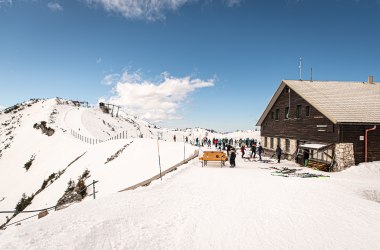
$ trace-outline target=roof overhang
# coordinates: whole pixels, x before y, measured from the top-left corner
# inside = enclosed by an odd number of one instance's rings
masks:
[[[318,150],[326,147],[330,145],[324,144],[312,144],[308,143],[306,144],[299,145],[299,148],[312,149]]]

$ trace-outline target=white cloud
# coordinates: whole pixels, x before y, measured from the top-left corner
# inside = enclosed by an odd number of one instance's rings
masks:
[[[11,0],[0,0],[0,8],[3,6],[12,6],[13,1]]]
[[[54,12],[59,11],[63,11],[63,7],[58,3],[54,2],[49,2],[47,5],[47,6],[50,10]]]
[[[120,75],[118,74],[108,74],[110,75],[106,75],[101,82],[104,85],[111,85],[115,83],[120,79]]]
[[[168,11],[175,11],[187,4],[192,3],[203,2],[200,0],[82,0],[91,6],[99,6],[103,7],[106,11],[115,13],[120,14],[126,18],[131,19],[143,19],[151,21],[162,20],[166,19],[165,13]],[[245,0],[218,0],[230,7],[238,6],[238,5]],[[215,0],[209,0],[212,1],[217,1]]]
[[[238,6],[244,1],[242,0],[224,0],[225,4],[229,7],[233,7]]]
[[[179,8],[185,4],[195,0],[137,0],[139,1],[133,0],[85,0],[88,4],[93,5],[99,5],[103,7],[107,11],[117,13],[122,15],[127,18],[134,19],[145,19],[153,21],[162,19],[166,19],[165,18],[164,12],[168,10],[175,10]]]
[[[107,99],[101,97],[101,100],[122,106],[130,113],[134,115],[137,115],[145,119],[154,121],[176,119],[181,119],[177,112],[183,102],[185,102],[189,94],[197,89],[214,86],[214,79],[207,80],[195,79],[188,76],[181,78],[174,77],[167,73],[162,73],[160,77],[161,79],[157,82],[143,79],[143,78],[140,72],[131,73],[126,70],[119,78],[116,85],[113,90],[115,95]],[[105,78],[114,80],[115,74],[106,76]]]

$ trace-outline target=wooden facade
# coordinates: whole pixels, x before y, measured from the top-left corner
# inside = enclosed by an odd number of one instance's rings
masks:
[[[360,137],[365,135],[365,130],[373,127],[373,124],[369,125],[351,124],[340,124],[340,135],[339,142],[346,143],[354,143],[355,161],[356,165],[357,164],[365,161],[365,146],[364,140],[361,140]],[[375,161],[380,161],[380,125],[377,123],[377,129],[373,131],[368,132],[368,162]]]
[[[338,142],[338,135],[336,127],[332,122],[296,93],[288,88],[284,88],[284,89],[276,101],[261,125],[261,136],[286,138],[317,143],[334,143]],[[301,106],[301,111],[299,117],[296,116],[297,106]],[[285,109],[289,106],[289,114],[287,119],[285,116]],[[309,116],[306,115],[306,107],[309,107]],[[276,120],[276,110],[279,110],[279,116]]]
[[[377,129],[368,133],[368,161],[380,161],[380,128],[379,124],[368,124],[358,123],[356,124],[334,123],[289,87],[285,85],[281,92],[276,99],[271,101],[272,105],[270,109],[257,125],[261,126],[261,134],[262,138],[272,138],[291,139],[297,141],[297,145],[305,143],[333,144],[346,143],[352,143],[354,149],[355,165],[365,161],[365,142],[364,140],[365,130],[377,125]],[[273,145],[268,146],[263,143],[268,149],[277,147],[276,141]],[[287,152],[293,154],[294,152]]]

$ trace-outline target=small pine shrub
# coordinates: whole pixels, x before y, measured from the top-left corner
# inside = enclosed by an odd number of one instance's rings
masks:
[[[87,179],[89,176],[90,171],[89,171],[87,168],[79,178],[80,179]]]
[[[22,211],[29,205],[30,205],[34,197],[34,194],[32,194],[29,198],[24,192],[20,201],[19,201],[15,208],[16,212],[17,211],[16,213],[18,213]]]
[[[27,163],[24,164],[24,169],[25,167],[26,171],[28,171],[30,167],[31,167],[33,162],[35,158],[35,155],[32,155],[30,159]]]
[[[78,192],[77,190],[78,194],[82,197],[82,199],[86,197],[87,193],[87,190],[84,180],[82,180],[82,179],[78,181],[77,188]]]
[[[71,180],[68,182],[68,186],[65,192],[66,193],[70,193],[74,191],[75,187],[75,181]]]
[[[48,183],[48,180],[44,180],[42,185],[41,188],[42,190],[45,189]]]

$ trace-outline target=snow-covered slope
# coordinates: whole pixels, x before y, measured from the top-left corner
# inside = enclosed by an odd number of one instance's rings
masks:
[[[158,129],[151,129],[153,126],[147,122],[136,119],[125,114],[115,117],[105,114],[99,109],[93,108],[75,107],[71,102],[60,99],[49,99],[47,100],[32,100],[15,106],[13,110],[9,109],[0,115],[0,207],[0,211],[14,210],[24,193],[28,196],[38,193],[26,210],[39,209],[55,205],[66,189],[70,180],[77,180],[87,168],[91,177],[87,179],[86,184],[94,180],[98,180],[96,187],[99,197],[113,193],[138,183],[159,173],[157,140],[148,138],[157,138]],[[188,144],[165,141],[159,140],[161,166],[163,171],[193,154],[196,148]],[[41,132],[42,128],[37,130],[35,124],[40,124],[42,120],[46,122],[46,127],[54,130],[54,134],[50,136]],[[0,214],[0,225],[6,221],[6,216],[10,217],[13,214]],[[23,214],[19,214],[12,222],[27,216]],[[126,133],[124,139],[120,139],[122,132]],[[116,154],[114,161],[107,160]],[[61,176],[57,178],[49,179],[49,176]],[[46,188],[40,191],[45,182]],[[142,133],[145,138],[138,138]],[[105,142],[94,144],[91,143],[103,141]],[[82,138],[95,139],[90,141]],[[24,168],[27,164],[29,169]]]
[[[380,162],[365,164],[337,173],[329,173],[330,178],[306,178],[271,176],[272,166],[300,169],[296,164],[285,161],[276,165],[257,162],[247,162],[238,156],[236,168],[221,168],[215,163],[202,168],[200,163],[195,159],[184,167],[147,187],[143,187],[133,191],[123,192],[76,204],[64,210],[53,212],[45,218],[25,221],[19,227],[11,227],[4,231],[0,231],[0,249],[356,249],[379,249],[380,217]],[[299,172],[319,172],[302,168]],[[366,195],[370,189],[373,196]]]

